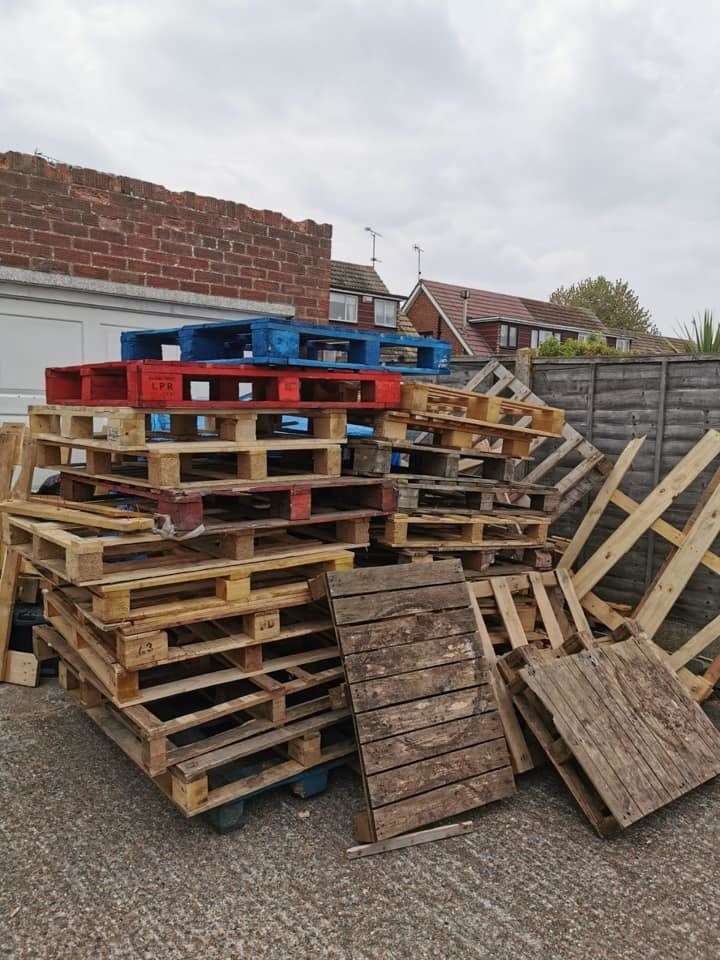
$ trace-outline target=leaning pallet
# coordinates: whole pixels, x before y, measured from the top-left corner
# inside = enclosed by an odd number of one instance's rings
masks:
[[[517,709],[597,832],[603,836],[627,827],[720,774],[720,733],[668,670],[649,641],[632,637],[622,643],[585,650],[571,656],[556,656],[554,651],[536,651],[531,647],[518,648],[501,663]]]
[[[515,788],[508,750],[491,682],[490,663],[486,659],[460,563],[448,561],[428,567],[356,570],[350,574],[328,574],[313,588],[327,596],[345,671],[349,702],[355,723],[368,810],[355,819],[355,837],[372,845],[513,794]]]

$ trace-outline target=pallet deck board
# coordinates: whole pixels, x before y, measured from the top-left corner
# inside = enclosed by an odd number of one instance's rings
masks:
[[[570,656],[558,656],[541,661],[533,659],[518,671],[525,687],[514,695],[519,709],[540,730],[542,745],[600,834],[607,832],[612,823],[596,812],[606,808],[618,829],[627,827],[720,774],[720,734],[659,658],[650,642],[636,637],[620,643],[586,650]],[[549,741],[559,736],[587,781],[581,788],[577,773],[568,777],[567,758],[558,760],[558,751],[548,748]],[[545,721],[533,702],[533,696],[547,713]],[[587,804],[588,789],[594,794],[594,803]]]
[[[368,568],[355,571],[353,577],[334,572],[323,579],[347,678],[348,696],[356,728],[367,801],[367,829],[373,841],[387,839],[511,794],[515,786],[506,743],[468,591],[459,562],[450,559],[425,567]]]

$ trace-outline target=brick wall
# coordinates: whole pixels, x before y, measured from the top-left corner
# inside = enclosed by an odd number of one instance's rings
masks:
[[[462,345],[454,335],[452,331],[440,316],[437,309],[422,290],[415,299],[407,313],[414,327],[419,333],[434,337],[448,340],[452,345],[453,353],[465,355],[465,351]]]
[[[52,164],[40,158],[14,152],[0,153],[0,265],[196,293],[294,305],[298,318],[327,321],[329,306],[331,226],[307,220],[296,223],[279,213],[186,192],[177,194],[155,184],[77,167]]]

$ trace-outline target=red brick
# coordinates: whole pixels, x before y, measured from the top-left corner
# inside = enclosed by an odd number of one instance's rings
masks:
[[[160,243],[160,249],[164,252],[169,254],[189,256],[193,255],[193,247],[189,244],[176,242],[169,240],[162,240]]]
[[[177,255],[168,253],[147,250],[145,251],[138,251],[138,255],[143,256],[149,262],[169,266],[178,265],[179,259]]]
[[[14,252],[17,254],[22,254],[34,257],[52,257],[52,249],[50,246],[19,241],[15,241],[14,246]]]
[[[261,290],[270,293],[278,292],[280,288],[278,283],[274,281],[260,280],[255,280],[253,284],[253,290]]]
[[[72,274],[76,276],[80,276],[89,278],[107,280],[109,279],[109,272],[107,269],[91,266],[83,265],[72,265]]]
[[[210,291],[209,289],[209,285],[195,282],[185,281],[180,281],[179,288],[185,291],[208,295]]]
[[[89,228],[83,225],[64,221],[51,220],[51,229],[56,233],[64,235],[79,237],[89,237]]]
[[[2,256],[2,264],[6,266],[29,269],[31,265],[29,257],[3,253]]]
[[[162,275],[179,280],[193,280],[193,272],[191,269],[187,268],[171,266],[162,266],[160,271]]]
[[[179,281],[170,278],[151,275],[146,278],[146,285],[151,287],[175,290],[181,289]]]
[[[138,284],[140,278],[134,273],[122,270],[114,270],[110,269],[109,278],[111,282],[120,283]]]
[[[71,242],[72,248],[93,253],[110,253],[110,246],[107,242],[91,239],[77,238],[73,238]]]
[[[220,273],[201,271],[195,271],[194,274],[193,279],[198,282],[212,284],[222,284],[224,281],[224,276]]]
[[[236,286],[211,285],[210,292],[213,295],[232,298],[235,297],[241,297],[240,289]]]
[[[33,238],[32,232],[29,228],[19,227],[5,226],[0,228],[0,238],[21,241],[31,242]]]
[[[109,230],[97,227],[89,227],[89,236],[90,238],[117,244],[123,243],[126,237],[121,232]]]
[[[123,258],[114,256],[110,256],[98,253],[92,253],[92,262],[94,266],[105,267],[114,270],[125,270],[127,265],[127,260]]]

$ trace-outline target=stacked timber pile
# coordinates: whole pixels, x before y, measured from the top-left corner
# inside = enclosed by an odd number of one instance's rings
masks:
[[[321,788],[329,770],[356,751],[347,709],[332,698],[343,676],[330,618],[312,604],[307,582],[321,572],[352,569],[355,551],[369,545],[369,522],[394,510],[397,496],[386,478],[341,476],[349,410],[371,414],[399,405],[401,380],[394,368],[375,370],[385,346],[375,334],[351,337],[347,364],[316,359],[338,335],[329,329],[262,320],[246,323],[124,335],[124,361],[47,370],[47,405],[29,408],[30,468],[25,471],[24,490],[3,502],[4,594],[13,600],[22,564],[31,564],[42,578],[46,624],[35,630],[35,659],[58,655],[62,685],[75,691],[86,712],[188,816],[214,810],[218,826],[238,822],[245,798],[279,783],[293,783],[305,795]],[[446,350],[418,338],[414,342],[419,371],[436,373]],[[59,472],[59,496],[30,495],[34,468]],[[152,359],[169,335],[190,359],[173,362]],[[247,341],[254,351],[251,363],[205,362],[241,359]]]
[[[546,438],[561,438],[564,425],[563,410],[424,383],[404,382],[399,409],[363,417],[351,416],[373,424],[373,436],[350,440],[348,470],[354,475],[390,477],[398,493],[398,509],[381,524],[373,524],[374,556],[380,561],[416,562],[452,556],[460,558],[468,576],[476,575],[503,561],[519,562],[531,568],[548,569],[552,561],[548,529],[559,505],[559,494],[555,489],[516,479],[519,466],[532,458],[533,447]]]
[[[0,430],[0,488],[4,558],[0,588],[0,679],[26,683],[41,659],[58,657],[60,681],[91,718],[188,817],[207,812],[220,830],[239,825],[247,798],[285,783],[305,797],[324,789],[330,769],[353,760],[362,775],[366,808],[355,817],[356,857],[482,828],[482,821],[441,822],[514,794],[518,777],[545,755],[600,835],[626,827],[720,773],[720,736],[698,706],[720,678],[720,656],[701,674],[688,668],[720,635],[719,616],[669,655],[655,637],[698,564],[720,571],[712,545],[720,530],[720,474],[701,476],[720,454],[720,434],[711,430],[640,504],[618,489],[644,439],[634,438],[614,465],[494,360],[487,367],[496,380],[483,395],[407,379],[447,370],[447,344],[263,319],[124,335],[124,361],[47,371],[47,405],[29,409],[29,429]],[[670,542],[670,552],[638,605],[610,605],[596,590],[615,563],[649,530]],[[32,652],[10,644],[13,604],[40,584],[46,623],[35,627]],[[600,477],[603,484],[570,541],[549,541],[549,522],[583,497]],[[703,489],[683,531],[662,515],[695,480]],[[587,541],[610,502],[628,516],[590,557]],[[30,493],[37,466],[60,475],[54,494]],[[538,485],[568,454],[579,458],[554,489]],[[181,361],[161,360],[166,344],[181,348]]]

